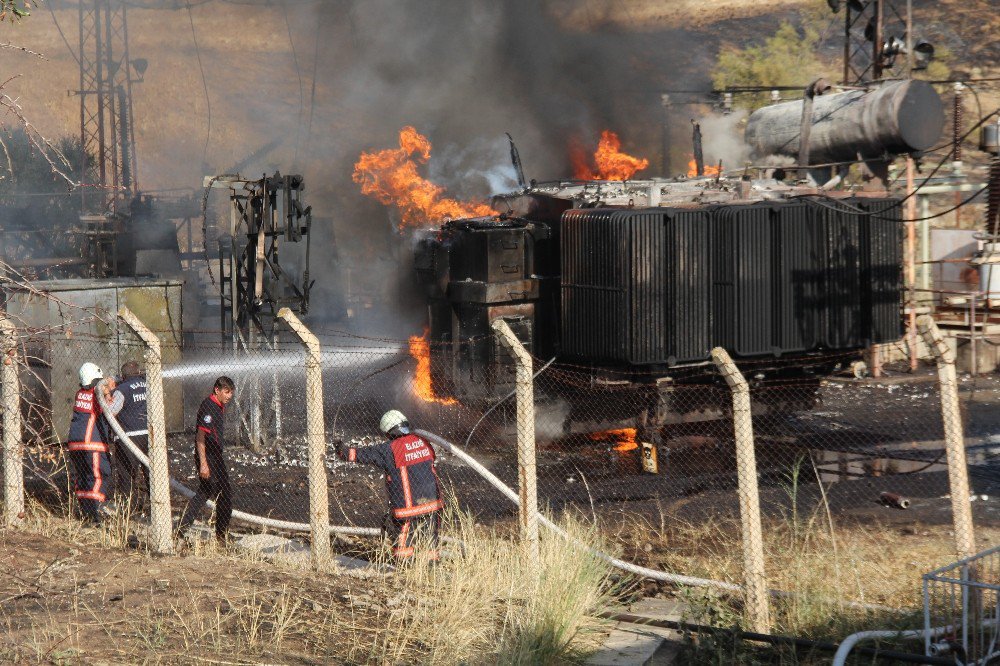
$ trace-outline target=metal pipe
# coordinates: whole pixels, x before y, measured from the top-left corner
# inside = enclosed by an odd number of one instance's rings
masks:
[[[858,632],[847,637],[842,641],[835,654],[831,666],[844,666],[847,658],[859,642],[880,638],[924,638],[929,634],[934,635],[945,631],[948,627],[938,627],[929,630],[925,629],[905,630],[875,630]],[[920,663],[941,663],[930,659],[943,659],[939,657],[922,657],[926,660]],[[955,664],[954,659],[945,659],[948,663]]]
[[[896,493],[886,492],[881,492],[879,498],[883,504],[900,509],[907,509],[910,505],[910,500]]]
[[[915,265],[916,257],[916,231],[915,227],[916,209],[916,201],[914,188],[915,168],[913,157],[909,155],[906,158],[906,189],[907,193],[905,209],[906,225],[906,242],[905,265],[907,300],[909,307],[907,331],[909,343],[909,367],[911,372],[916,372],[918,366],[915,289],[916,283]]]
[[[883,70],[883,28],[884,20],[882,0],[874,0],[875,12],[875,26],[874,37],[872,41],[872,65],[873,79],[878,80],[882,78]]]
[[[658,619],[623,613],[601,612],[598,617],[624,623],[698,633],[721,634],[733,635],[745,640],[819,650],[826,652],[836,652],[840,644],[796,637],[744,631],[731,628],[718,627],[676,620]],[[912,653],[868,647],[856,647],[852,651],[856,653],[877,658],[908,663],[942,665],[954,666],[954,660],[941,657],[930,657]]]

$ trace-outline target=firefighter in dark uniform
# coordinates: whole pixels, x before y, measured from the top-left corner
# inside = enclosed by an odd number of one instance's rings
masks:
[[[203,400],[197,414],[196,431],[195,462],[201,486],[195,497],[191,499],[179,523],[178,530],[182,536],[205,507],[208,500],[216,502],[216,538],[223,543],[228,542],[228,530],[232,512],[232,496],[227,467],[223,457],[225,405],[233,398],[235,386],[231,378],[222,376],[215,381],[212,394]]]
[[[391,440],[374,446],[358,448],[345,446],[339,441],[335,444],[338,457],[344,460],[372,465],[382,470],[385,475],[390,507],[385,523],[386,534],[393,544],[393,555],[400,561],[414,556],[416,543],[426,543],[431,550],[430,557],[437,558],[436,549],[440,524],[440,513],[444,506],[435,465],[435,452],[426,441],[410,432],[410,426],[405,416],[395,409],[384,414],[380,422],[380,430]]]
[[[147,395],[147,383],[138,363],[129,360],[121,368],[122,379],[112,395],[109,411],[115,415],[126,435],[143,453],[148,454]],[[133,491],[137,474],[141,472],[147,490],[149,486],[149,473],[145,466],[134,456],[125,443],[116,437],[113,460],[122,497],[142,502],[143,493],[133,498]]]
[[[79,370],[80,388],[76,394],[67,445],[70,460],[74,473],[74,483],[75,495],[83,517],[93,525],[101,524],[103,510],[112,492],[112,474],[108,443],[108,425],[103,416],[95,393],[97,384],[103,377],[101,367],[89,362],[83,364]],[[115,388],[112,380],[102,386],[106,399],[110,399],[110,392]]]

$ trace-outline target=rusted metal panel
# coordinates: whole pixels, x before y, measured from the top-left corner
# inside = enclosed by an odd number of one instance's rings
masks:
[[[160,338],[163,365],[167,367],[180,363],[183,334],[182,321],[182,283],[170,281],[149,285],[124,286],[119,289],[119,307],[126,306],[149,328]],[[168,379],[163,380],[165,403],[165,419],[168,432],[183,431],[184,425],[182,382],[180,378]],[[130,341],[133,345],[138,342],[133,334],[121,327],[121,342]],[[121,344],[123,362],[130,359],[124,357],[129,351],[129,345]],[[142,349],[136,349],[135,360],[141,361]]]
[[[62,442],[67,434],[75,393],[79,386],[78,369],[82,363],[89,361],[99,364],[106,376],[117,375],[123,362],[130,359],[141,360],[142,348],[119,323],[116,314],[120,306],[127,305],[161,337],[164,365],[181,361],[182,322],[181,295],[182,281],[172,280],[104,279],[100,280],[75,279],[34,282],[31,289],[8,286],[5,292],[8,314],[27,341],[30,371],[23,385],[46,420],[51,412],[51,437]],[[165,385],[166,397],[167,430],[183,429],[183,404],[181,383],[167,381]]]

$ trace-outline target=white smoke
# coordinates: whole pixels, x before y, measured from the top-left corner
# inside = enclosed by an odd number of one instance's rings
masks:
[[[450,195],[461,198],[480,196],[483,191],[488,191],[491,195],[509,192],[517,188],[517,176],[511,160],[508,139],[503,135],[492,138],[476,138],[462,145],[450,144],[441,147],[435,146],[428,167],[428,175],[431,181],[446,186]]]
[[[750,159],[750,148],[745,142],[743,136],[743,127],[748,116],[747,112],[741,110],[728,114],[711,113],[699,120],[703,138],[703,152],[706,165],[716,165],[722,160],[724,170],[730,171],[742,168]]]

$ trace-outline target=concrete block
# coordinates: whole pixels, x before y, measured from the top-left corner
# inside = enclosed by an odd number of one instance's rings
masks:
[[[957,347],[956,368],[959,373],[968,373],[985,374],[995,372],[1000,360],[1000,348],[981,340],[977,340],[975,347],[975,369],[973,363],[972,344],[967,340],[959,341],[955,338],[948,338],[959,343]]]

